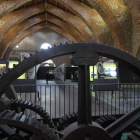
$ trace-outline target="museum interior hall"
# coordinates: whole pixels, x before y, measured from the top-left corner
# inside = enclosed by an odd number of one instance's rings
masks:
[[[0,0],[0,140],[140,140],[140,0]]]

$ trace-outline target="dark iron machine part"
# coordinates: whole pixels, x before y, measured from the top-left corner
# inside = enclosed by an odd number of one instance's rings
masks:
[[[128,127],[134,123],[140,116],[140,107],[138,107],[132,111],[122,117],[106,128],[104,129],[96,123],[92,123],[91,118],[91,110],[89,84],[89,65],[93,65],[97,63],[98,59],[98,55],[103,56],[110,58],[127,66],[140,77],[140,61],[135,57],[127,52],[125,52],[122,50],[116,47],[105,45],[101,43],[99,44],[95,42],[95,43],[90,42],[88,43],[84,42],[80,43],[75,43],[71,42],[73,43],[67,43],[63,45],[57,46],[56,45],[52,48],[45,51],[42,51],[26,59],[17,65],[12,69],[10,70],[0,78],[0,97],[5,93],[7,88],[11,85],[11,83],[26,71],[36,65],[47,60],[54,58],[58,56],[61,56],[69,54],[74,54],[71,58],[74,64],[79,66],[79,87],[81,87],[78,92],[79,100],[78,107],[79,105],[78,112],[78,122],[74,123],[69,126],[63,131],[62,132],[64,133],[57,132],[58,134],[63,135],[62,139],[67,139],[65,140],[73,139],[73,140],[78,138],[82,140],[86,139],[86,140],[90,139],[91,140],[100,140],[100,136],[101,136],[105,139],[109,140],[110,138],[114,140],[119,140],[122,133]],[[1,119],[3,119],[1,117],[0,122],[1,123],[2,123]]]
[[[70,60],[71,64],[76,65],[77,65],[79,69],[78,70],[79,75],[78,82],[78,121],[70,125],[61,132],[65,134],[64,135],[62,138],[62,139],[67,140],[78,140],[76,139],[83,140],[100,140],[103,138],[105,139],[103,140],[108,140],[112,138],[110,136],[99,124],[92,122],[91,100],[90,89],[90,84],[89,67],[90,65],[94,65],[98,62],[99,58],[97,54],[98,53],[92,52],[87,48],[83,50],[80,49],[70,57]]]

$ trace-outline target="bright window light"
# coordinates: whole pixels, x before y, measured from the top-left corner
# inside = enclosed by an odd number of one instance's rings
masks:
[[[18,44],[16,47],[17,48],[19,48]]]
[[[51,45],[49,43],[45,43],[41,45],[41,49],[46,49],[51,48]]]

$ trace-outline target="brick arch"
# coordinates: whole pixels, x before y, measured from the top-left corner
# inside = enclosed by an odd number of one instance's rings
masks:
[[[5,1],[1,3],[0,4],[1,8],[0,9],[0,19],[6,15],[7,14],[11,12],[21,6],[27,3],[28,2],[33,1],[31,0],[11,0],[9,1]]]
[[[75,14],[80,16],[80,17],[89,28],[92,32],[96,40],[96,41],[100,42],[107,43],[107,41],[110,45],[110,41],[108,42],[108,41],[106,37],[105,37],[107,34],[103,31],[105,31],[107,27],[105,23],[98,13],[93,9],[83,3],[79,2],[80,1],[68,0],[70,1],[63,0],[59,0],[58,2],[64,5],[69,9],[75,13]],[[108,38],[112,40],[112,44],[113,44],[113,40],[111,34],[109,33],[108,34]],[[97,20],[99,20],[100,24],[97,23]],[[109,29],[108,31],[109,32]]]
[[[72,25],[74,25],[78,31],[79,31],[83,38],[85,38],[86,41],[91,41],[91,40],[95,41],[91,32],[89,29],[80,18],[71,14],[66,11],[63,10],[59,8],[54,6],[54,5],[48,3],[47,6],[47,12],[48,10],[51,14],[52,13],[65,21],[71,24]]]
[[[30,28],[27,29],[17,36],[16,37],[13,42],[9,45],[9,50],[13,50],[16,45],[18,44],[26,37],[43,28],[47,27],[51,29],[57,33],[61,35],[65,38],[70,42],[73,41],[70,37],[69,34],[68,34],[63,30],[61,28],[57,27],[54,25],[50,23],[49,23],[44,22],[40,23],[30,27]]]
[[[124,33],[120,25],[117,20],[116,16],[113,13],[110,8],[106,3],[104,0],[100,1],[94,0],[96,1],[87,0],[92,7],[98,12],[105,22],[109,29],[112,35],[114,41],[114,45],[124,49],[124,50],[128,50],[128,45],[126,41]]]
[[[75,30],[73,26],[66,22],[57,18],[58,17],[55,17],[49,14],[47,14],[47,21],[52,22],[52,23],[57,25],[64,29],[65,31],[69,33],[78,41],[84,41],[83,37],[81,36],[77,30]]]
[[[1,41],[3,37],[7,34],[9,30],[17,24],[26,19],[29,18],[29,17],[34,15],[43,11],[45,11],[45,7],[44,2],[43,4],[39,4],[34,6],[28,7],[14,12],[10,13],[1,19],[0,22],[1,23],[0,26],[0,41]]]
[[[27,29],[17,36],[14,41],[10,44],[9,49],[9,50],[13,50],[15,47],[17,45],[25,38],[30,35],[36,32],[41,29],[45,28],[46,27],[46,23],[44,22],[42,23],[40,23],[30,27],[31,28]],[[69,60],[69,55],[65,56],[61,56],[56,59],[52,59],[57,66],[58,66],[63,63],[64,63],[64,60],[68,61],[66,62],[68,63],[65,65],[70,66],[71,66],[70,62],[67,60]],[[12,53],[9,53],[8,56],[9,58]],[[62,61],[59,62],[57,61],[58,59]],[[2,57],[5,58],[5,57],[6,56]]]
[[[16,36],[14,40],[9,46],[9,50],[13,50],[15,47],[17,45],[25,38],[30,35],[36,32],[41,29],[46,27],[46,23],[44,22],[42,23],[37,24],[33,26],[32,26],[24,31],[20,34]],[[11,54],[10,52],[9,57]]]
[[[32,26],[33,26],[33,25],[46,20],[46,19],[45,15],[41,15],[39,16],[30,18],[30,19],[25,20],[21,22],[15,26],[8,32],[0,43],[1,48],[0,49],[1,54],[0,52],[1,59],[5,53],[5,52],[8,48],[10,44],[15,38],[16,36],[28,28]],[[63,29],[64,26],[60,24],[60,27]],[[70,40],[75,42],[77,41],[73,38],[73,40]]]
[[[47,27],[51,29],[61,35],[65,38],[70,42],[72,42],[74,39],[75,43],[76,41],[72,36],[67,33],[62,29],[60,27],[56,26],[55,25],[50,23],[46,23],[46,27]]]
[[[29,17],[35,15],[33,14],[39,13],[43,11],[45,11],[45,5],[46,4],[42,3],[40,4],[39,4],[35,6],[33,6],[19,10],[11,13],[2,18],[0,21],[2,24],[0,26],[0,32],[1,36],[0,37],[0,41],[2,40],[5,35],[6,35],[9,30],[17,24]],[[86,39],[86,41],[92,40],[91,39],[89,35],[85,30],[84,33],[85,32],[84,36]],[[85,25],[84,27],[80,25],[80,26],[82,29],[83,31],[85,27],[86,29]],[[75,26],[74,23],[73,26]],[[89,29],[88,32],[90,32]]]
[[[138,31],[137,32],[137,37],[139,33],[139,37],[140,35],[140,1],[138,0],[134,0],[132,1],[128,0],[124,0],[125,2],[125,3],[130,10],[132,15],[132,18],[134,22],[134,26],[133,24],[134,27],[135,25]],[[135,57],[137,55],[140,44],[140,40],[139,39],[135,42],[133,43],[136,43],[134,47],[133,45],[132,52]]]
[[[42,23],[47,25],[45,26],[51,29],[57,33],[61,35],[65,38],[70,42],[72,42],[74,40],[76,42],[74,38],[70,35],[64,31],[64,30],[59,27],[52,24],[50,23],[44,22]],[[2,54],[1,59],[3,58],[4,54],[3,52],[3,56]],[[4,53],[6,51],[5,49]],[[10,47],[9,49],[11,49]],[[26,35],[26,37],[27,37],[27,36]]]

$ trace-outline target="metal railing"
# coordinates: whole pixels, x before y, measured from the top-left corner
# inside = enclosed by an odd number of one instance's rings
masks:
[[[17,94],[19,99],[28,100],[34,102],[42,107],[49,113],[52,118],[60,118],[66,114],[68,114],[71,112],[78,112],[78,85],[74,84],[74,85],[70,84],[72,85],[61,84],[57,85],[53,84],[55,85],[20,85],[15,86],[15,89],[18,88],[18,92]],[[128,112],[139,105],[140,105],[140,84],[96,84],[92,85],[91,83],[90,87],[91,91],[91,95],[92,101],[91,99],[92,111],[92,116],[107,115],[115,115],[124,114]],[[37,115],[30,111],[28,110],[24,113],[32,115]],[[20,93],[19,89],[22,89]],[[26,89],[28,89],[27,91],[26,93]],[[32,90],[34,89],[35,91]]]

